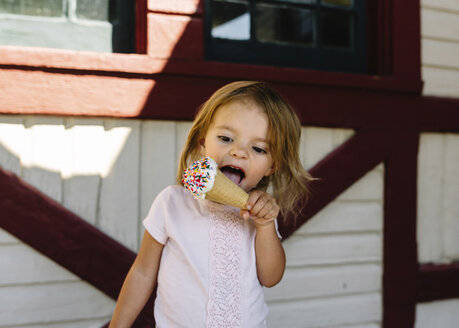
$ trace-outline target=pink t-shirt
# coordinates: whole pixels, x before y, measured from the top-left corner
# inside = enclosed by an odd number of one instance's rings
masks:
[[[158,328],[175,327],[248,327],[266,327],[266,320],[268,309],[264,299],[263,289],[257,277],[254,242],[255,238],[255,229],[252,224],[241,219],[237,208],[218,204],[207,200],[197,200],[182,186],[174,185],[166,188],[155,199],[147,217],[143,222],[146,229],[157,241],[164,245],[158,277],[158,288],[154,311],[156,323]]]

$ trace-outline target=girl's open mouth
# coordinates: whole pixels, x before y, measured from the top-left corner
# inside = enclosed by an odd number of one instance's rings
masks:
[[[239,185],[245,177],[245,174],[243,170],[239,168],[232,166],[222,166],[224,167],[220,168],[221,172],[236,184]]]

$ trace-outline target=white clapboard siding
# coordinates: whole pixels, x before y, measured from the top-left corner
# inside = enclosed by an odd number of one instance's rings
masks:
[[[359,201],[381,201],[383,198],[383,180],[384,168],[383,164],[379,164],[376,168],[367,173],[360,179],[346,190],[340,195],[338,196],[337,200],[342,201],[350,201],[354,200]]]
[[[62,197],[62,186],[61,171],[64,165],[64,157],[61,155],[66,152],[64,123],[63,118],[39,116],[30,116],[25,119],[26,130],[25,131],[25,143],[24,152],[21,157],[23,165],[22,174],[23,179],[43,192],[55,200],[61,203]]]
[[[106,296],[86,283],[78,281],[74,282],[17,286],[10,286],[0,287],[0,295],[7,295],[7,297],[0,297],[0,325],[6,326],[20,325],[50,322],[89,319],[94,319],[109,318],[114,308],[114,302]]]
[[[45,256],[32,249],[23,243],[16,243],[18,244],[6,245],[1,246],[2,255],[0,269],[0,286],[25,284],[32,283],[37,283],[63,281],[76,281],[78,278]]]
[[[459,320],[459,299],[455,299],[451,300],[439,301],[427,303],[419,303],[416,307],[416,311],[415,328],[431,328],[435,327],[448,328],[457,328]]]
[[[176,164],[180,159],[180,157],[186,143],[187,137],[192,125],[192,122],[177,122],[176,125],[176,160],[177,158]],[[176,166],[177,168],[177,163]]]
[[[22,116],[12,116],[2,115],[0,121],[0,166],[4,169],[11,171],[17,175],[21,175],[21,163],[20,158],[25,146],[24,140],[25,134],[24,121]]]
[[[66,162],[62,172],[63,182],[63,199],[62,204],[73,212],[92,224],[96,225],[100,185],[101,185],[101,174],[105,144],[103,142],[104,132],[103,120],[76,118],[66,119],[66,147],[67,153],[64,160]]]
[[[326,267],[287,267],[282,281],[274,287],[265,289],[265,294],[267,302],[285,301],[309,298],[316,298],[330,296],[338,296],[381,291],[382,270],[380,265],[374,264],[362,264],[358,265],[334,265]]]
[[[424,38],[422,41],[422,59],[423,65],[432,66],[446,67],[457,70],[459,69],[459,41],[455,42],[449,41]],[[456,18],[459,22],[459,13]]]
[[[459,44],[459,26],[458,22],[459,12],[455,12],[440,10],[433,10],[430,8],[421,8],[422,25],[421,23],[422,34],[421,32],[423,38],[428,38],[440,40],[444,40],[457,41]]]
[[[443,165],[444,172],[443,213],[444,227],[445,227],[443,240],[444,256],[450,261],[459,261],[459,163],[459,134],[445,134],[444,137],[445,141],[444,166]]]
[[[458,12],[459,10],[459,2],[456,0],[421,0],[421,6],[423,7],[434,8],[438,10],[453,11],[454,13],[454,11]]]
[[[456,198],[459,193],[459,168],[457,164],[459,160],[459,134],[443,134],[425,133],[421,135],[418,166],[418,221],[417,230],[419,259],[421,263],[433,262],[438,263],[446,263],[459,260],[459,219],[459,203]]]
[[[77,321],[61,321],[53,323],[36,324],[28,325],[30,324],[22,325],[15,325],[14,328],[98,328],[103,327],[106,323],[110,321],[111,316],[106,316],[108,317],[103,317],[95,319],[80,319]],[[354,328],[360,328],[360,327],[351,327]],[[364,328],[368,327],[361,327]]]
[[[146,215],[153,200],[164,187],[175,182],[178,161],[192,122],[165,122],[113,119],[28,117],[25,126],[11,117],[0,117],[0,122],[8,122],[8,128],[23,136],[23,144],[12,142],[7,135],[0,161],[7,162],[17,172],[31,168],[48,169],[60,179],[51,180],[55,193],[54,198],[79,215],[133,250],[137,249],[143,228],[141,222]],[[288,315],[287,327],[305,326],[290,309],[302,309],[304,304],[314,313],[316,308],[339,306],[341,301],[349,305],[363,303],[367,314],[354,316],[350,321],[339,312],[330,322],[324,315],[323,320],[311,321],[309,327],[325,327],[374,328],[380,326],[382,236],[382,192],[383,170],[381,164],[347,190],[285,242],[288,268],[280,285],[266,291],[268,300],[274,309],[270,316],[270,327],[286,327],[283,316]],[[22,321],[8,322],[13,316],[0,318],[0,327],[9,325],[33,327],[82,327],[102,324],[109,319],[114,303],[103,295],[5,232],[0,231],[0,247],[3,254],[7,254],[6,266],[10,271],[0,271],[0,294],[9,295],[15,293],[6,309],[11,309],[13,314],[20,309],[27,314]],[[301,143],[302,161],[311,167],[353,134],[354,130],[304,127]],[[51,142],[51,149],[59,154],[61,161],[50,163],[35,154],[34,143],[39,140],[44,143]],[[29,289],[33,296],[24,303],[20,295]],[[93,298],[94,307],[79,301]],[[39,296],[50,295],[50,301],[40,302]],[[71,316],[67,309],[72,307],[78,310]],[[56,298],[57,289],[67,295]],[[73,297],[73,289],[79,289]],[[41,190],[40,183],[34,183]],[[50,179],[42,179],[45,184]],[[376,300],[368,302],[368,297]]]
[[[152,203],[157,195],[167,186],[175,183],[175,178],[177,162],[176,157],[176,122],[143,121],[142,123],[141,136],[140,173],[141,177],[140,182],[140,220],[142,221],[147,215]],[[144,230],[143,225],[139,224],[140,229],[139,234],[142,235]]]
[[[334,129],[310,127],[303,127],[302,132],[300,146],[300,158],[302,163],[305,168],[309,169],[334,149],[341,144],[353,134],[353,130],[345,129]]]
[[[108,120],[104,123],[106,129],[104,147],[104,156],[113,159],[113,162],[106,166],[101,185],[98,224],[99,228],[131,249],[136,251],[138,248],[139,192],[139,173],[140,161],[139,157],[140,129],[140,122],[133,120]],[[113,157],[114,152],[117,156]]]
[[[284,247],[287,254],[288,266],[324,265],[354,263],[381,262],[382,249],[382,238],[380,234],[376,233],[372,234],[371,233],[361,234],[331,235],[299,237],[294,235],[284,242]]]
[[[375,293],[348,296],[318,299],[310,299],[301,301],[273,303],[269,303],[270,311],[268,319],[270,327],[308,328],[331,327],[346,327],[356,325],[372,326],[380,320],[382,311],[381,296]]]
[[[378,202],[339,202],[337,201],[330,204],[297,231],[296,234],[303,234],[307,235],[312,234],[340,233],[351,232],[380,232],[382,229],[382,205]]]
[[[0,228],[0,247],[4,246],[2,245],[6,245],[17,244],[21,242],[16,238],[4,230]],[[1,247],[0,249],[1,251]]]
[[[418,199],[417,222],[418,258],[421,263],[440,261],[443,255],[442,245],[443,233],[443,208],[442,204],[443,194],[443,165],[444,151],[443,134],[425,134],[421,134],[418,159]]]
[[[459,97],[459,70],[453,70],[446,68],[431,67],[424,65],[422,67],[422,74],[424,82],[423,95],[430,95],[442,97]]]
[[[421,12],[421,32],[422,36],[421,45],[422,71],[422,75],[424,83],[423,94],[430,95],[448,97],[459,97],[459,2],[455,0],[423,0],[421,3],[422,7]]]

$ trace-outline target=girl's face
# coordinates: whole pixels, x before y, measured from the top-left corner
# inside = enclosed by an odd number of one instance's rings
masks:
[[[206,135],[200,142],[199,149],[202,156],[210,156],[217,162],[218,166],[222,172],[247,192],[254,188],[263,177],[272,174],[274,170],[273,160],[269,151],[268,136],[268,120],[266,115],[253,101],[233,101],[218,109],[214,116]]]

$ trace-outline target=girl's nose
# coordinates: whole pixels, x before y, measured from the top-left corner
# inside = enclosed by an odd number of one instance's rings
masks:
[[[232,157],[239,158],[246,158],[247,156],[247,152],[244,147],[243,147],[239,145],[235,145],[231,148],[230,153],[230,154]]]

